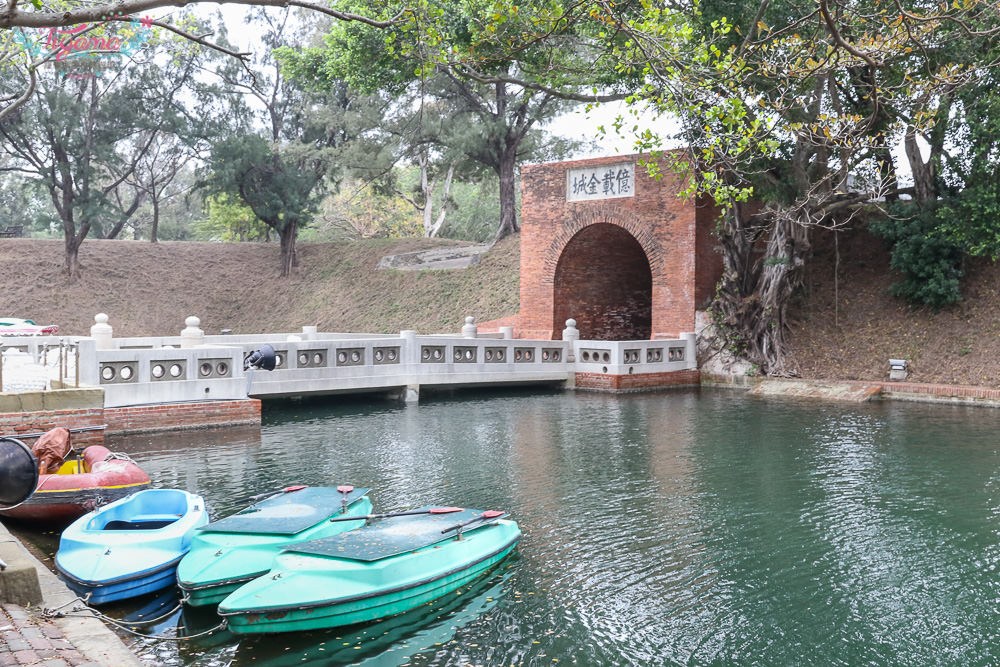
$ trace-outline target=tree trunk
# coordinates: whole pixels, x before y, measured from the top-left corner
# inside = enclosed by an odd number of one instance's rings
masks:
[[[755,260],[753,239],[756,235],[750,225],[740,219],[740,209],[728,213],[724,231],[720,236],[726,268],[713,309],[718,338],[717,345],[724,347],[753,363],[763,375],[794,376],[796,371],[786,351],[787,305],[791,296],[801,283],[801,270],[810,247],[807,225],[791,216],[775,216],[766,212],[757,217],[757,222],[766,222],[768,232],[764,257]]]
[[[933,158],[924,161],[917,139],[916,130],[913,126],[909,125],[904,136],[904,144],[905,154],[910,167],[914,183],[914,199],[918,205],[924,205],[937,200],[936,185],[935,163]]]
[[[436,237],[445,220],[447,209],[447,203],[450,192],[453,176],[455,169],[455,163],[449,164],[449,166],[443,186],[442,199],[442,204],[436,220],[431,226],[426,236],[430,238]]]
[[[287,221],[284,227],[278,231],[280,242],[280,262],[281,266],[280,277],[287,277],[291,274],[293,266],[297,266],[295,245],[297,236],[298,226],[292,221]]]
[[[494,244],[509,235],[520,232],[516,214],[516,190],[515,183],[516,147],[506,146],[501,154],[498,172],[500,188],[500,223],[494,239]]]
[[[153,212],[151,225],[150,238],[150,243],[158,243],[158,227],[159,205],[159,198],[154,191],[152,199],[152,204]]]
[[[64,268],[71,283],[75,282],[79,278],[81,267],[78,254],[83,238],[76,235],[66,234],[64,238],[65,255],[64,260]]]

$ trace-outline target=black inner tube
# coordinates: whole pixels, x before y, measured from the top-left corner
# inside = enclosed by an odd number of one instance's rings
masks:
[[[0,509],[17,505],[31,497],[37,485],[39,476],[38,462],[28,446],[18,439],[11,437],[0,437]]]

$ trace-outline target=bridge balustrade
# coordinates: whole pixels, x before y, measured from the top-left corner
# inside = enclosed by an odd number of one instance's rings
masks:
[[[566,383],[577,373],[631,374],[658,373],[697,368],[694,333],[675,340],[613,341],[512,339],[506,336],[419,335],[411,330],[395,335],[321,333],[307,326],[301,334],[205,335],[194,348],[182,336],[115,338],[99,347],[94,338],[63,338],[78,351],[76,374],[79,384],[104,388],[106,407],[212,400],[228,400],[374,392],[398,393],[405,397],[419,395],[419,387],[446,388],[519,384]],[[275,371],[243,370],[243,359],[266,343],[276,351]],[[58,341],[55,337],[5,341],[5,345],[35,352]]]

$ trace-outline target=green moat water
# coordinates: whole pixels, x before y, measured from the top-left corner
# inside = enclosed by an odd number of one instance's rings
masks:
[[[336,401],[265,406],[264,427],[122,439],[109,446],[129,452],[148,471],[156,486],[184,488],[205,495],[214,518],[234,512],[252,495],[291,484],[371,486],[376,511],[407,509],[430,503],[508,510],[525,534],[515,555],[475,586],[397,618],[342,630],[244,639],[223,632],[183,643],[139,641],[134,649],[151,664],[222,665],[709,665],[988,665],[1000,663],[1000,410],[890,403],[851,405],[751,397],[735,391],[706,390],[617,396],[569,392],[480,394],[423,399],[420,405]],[[155,626],[153,632],[175,633],[179,622],[190,634],[214,626],[212,615],[184,613]]]

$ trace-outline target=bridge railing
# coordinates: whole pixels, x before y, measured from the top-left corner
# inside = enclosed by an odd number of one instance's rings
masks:
[[[130,338],[93,337],[68,339],[75,352],[73,373],[77,384],[103,387],[106,407],[198,401],[346,393],[398,391],[417,396],[421,387],[447,387],[566,382],[577,372],[623,375],[666,372],[697,368],[693,333],[674,340],[610,341],[564,340],[530,340],[481,336],[468,328],[462,335],[421,335],[409,330],[396,335],[323,333],[307,326],[299,333],[205,336],[194,324],[177,336]],[[268,343],[276,352],[275,371],[245,371],[242,364],[246,356]],[[46,345],[44,337],[21,342],[26,350],[36,351]]]
[[[697,368],[696,345],[696,337],[694,333],[685,333],[679,339],[667,340],[609,341],[597,341],[579,340],[574,342],[575,371],[580,372],[620,375],[670,372]]]

